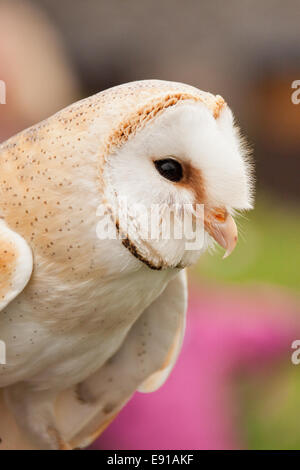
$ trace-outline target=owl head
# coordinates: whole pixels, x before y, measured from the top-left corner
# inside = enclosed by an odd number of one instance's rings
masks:
[[[231,111],[222,97],[213,95],[183,84],[154,80],[131,83],[110,89],[102,94],[106,119],[106,135],[102,173],[105,183],[104,200],[122,243],[133,255],[153,269],[184,267],[195,262],[201,253],[215,240],[230,254],[237,242],[237,230],[233,217],[236,210],[249,210],[252,206],[251,167]]]

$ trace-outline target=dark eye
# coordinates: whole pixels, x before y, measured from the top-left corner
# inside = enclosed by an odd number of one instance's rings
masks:
[[[181,164],[177,161],[171,158],[167,158],[167,159],[156,160],[154,163],[156,168],[161,175],[165,178],[171,181],[176,182],[180,181],[181,180],[183,176],[183,172]]]

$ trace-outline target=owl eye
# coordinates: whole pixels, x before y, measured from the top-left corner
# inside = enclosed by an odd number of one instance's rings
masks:
[[[155,166],[158,172],[165,178],[173,182],[178,182],[182,179],[183,175],[183,171],[182,167],[180,163],[174,159],[170,158],[166,158],[168,159],[163,159],[154,161]]]

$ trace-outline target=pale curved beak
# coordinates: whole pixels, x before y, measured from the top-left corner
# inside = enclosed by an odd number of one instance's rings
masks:
[[[235,247],[237,243],[238,237],[238,231],[234,220],[232,216],[228,213],[226,209],[213,208],[211,209],[205,210],[204,223],[205,230],[210,234],[219,245],[225,249],[225,253],[223,259],[227,257],[231,254]]]

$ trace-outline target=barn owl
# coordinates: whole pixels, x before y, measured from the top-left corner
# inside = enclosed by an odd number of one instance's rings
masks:
[[[196,261],[214,239],[230,254],[237,242],[237,230],[233,217],[235,210],[246,210],[252,208],[252,194],[250,166],[229,108],[222,98],[184,84],[154,80],[145,80],[117,86],[71,105],[44,121],[16,135],[0,146],[0,339],[6,344],[6,364],[0,365],[1,414],[5,429],[0,429],[1,447],[48,449],[67,449],[87,446],[109,424],[135,391],[152,392],[163,384],[177,359],[184,335],[187,294],[185,268]],[[125,227],[118,217],[116,198],[127,198],[129,205],[137,201],[147,208],[152,204],[203,204],[204,245],[196,250],[186,249],[186,239],[154,240],[141,238],[134,216]],[[111,223],[123,237],[101,239],[97,234],[98,206],[107,208]]]

